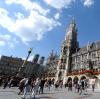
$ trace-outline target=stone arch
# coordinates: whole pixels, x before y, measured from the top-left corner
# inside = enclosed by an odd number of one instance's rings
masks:
[[[78,83],[79,79],[76,75],[73,79],[74,84]]]
[[[73,78],[69,77],[68,76],[67,83],[70,81],[72,81],[72,79]]]
[[[86,79],[86,76],[82,75],[80,78],[80,80]]]
[[[84,75],[85,78],[89,78],[84,74],[79,76],[79,80],[81,80],[81,77],[82,79]]]

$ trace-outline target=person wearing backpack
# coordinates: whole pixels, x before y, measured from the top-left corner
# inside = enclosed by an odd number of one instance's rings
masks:
[[[26,79],[24,77],[19,83],[18,90],[19,88],[19,92],[18,95],[19,95],[23,92],[24,86]]]

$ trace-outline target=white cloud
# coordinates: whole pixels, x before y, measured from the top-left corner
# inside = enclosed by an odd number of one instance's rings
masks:
[[[13,42],[16,44],[20,43],[19,42],[16,38],[13,38]]]
[[[5,41],[0,41],[0,46],[5,46],[6,45]]]
[[[54,16],[57,21],[60,17],[60,13],[56,13],[55,16]]]
[[[15,12],[15,15],[17,19],[21,19],[25,17],[24,16],[23,14],[19,12]]]
[[[44,15],[45,15],[51,11],[48,9],[44,10],[46,9],[44,9],[38,4],[34,2],[32,2],[29,0],[23,0],[25,1],[21,0],[5,0],[5,3],[8,4],[14,4],[12,3],[18,4],[22,6],[27,10],[35,10]]]
[[[11,36],[6,34],[4,35],[0,34],[0,46],[4,47],[7,46],[11,48],[12,48],[16,47],[14,46],[14,42],[11,41],[14,41],[14,38],[13,40]]]
[[[57,9],[67,8],[71,6],[73,2],[74,4],[75,0],[44,0],[47,4]]]
[[[56,26],[60,25],[60,23],[51,18],[47,18],[46,16],[40,14],[36,11],[35,10],[31,10],[29,15],[28,17],[24,17],[24,15],[23,14],[19,12],[20,13],[16,13],[18,14],[18,18],[15,20],[10,17],[9,18],[9,13],[6,9],[0,8],[0,24],[2,27],[7,29],[7,30],[20,38],[21,38],[21,40],[25,43],[26,43],[33,40],[41,40],[46,32],[51,30]]]
[[[16,27],[14,31],[15,33],[16,31],[16,35],[18,35],[21,39],[22,37],[22,40],[26,42],[29,41],[36,40],[34,39],[38,40],[42,39],[42,38],[45,33],[46,32],[50,30],[54,27],[58,25],[58,22],[54,21],[53,19],[49,19],[44,16],[43,16],[39,14],[35,11],[31,11],[29,16],[27,17],[29,18],[26,18],[19,20],[20,19],[16,20],[15,27]],[[24,38],[23,36],[24,34]]]
[[[1,35],[0,33],[0,46],[3,46],[1,47],[6,46],[7,43],[11,44],[9,42],[11,38],[10,35]]]
[[[28,61],[32,61],[34,57],[33,53],[32,55],[29,56]],[[24,60],[27,58],[24,58],[26,57],[22,58]]]
[[[82,0],[82,1],[84,5],[84,6],[89,7],[93,5],[94,4],[94,0]]]
[[[6,9],[0,8],[0,24],[3,28],[7,28],[8,26],[9,29],[13,28],[14,21],[8,16],[9,13]]]
[[[31,56],[30,54],[28,61],[32,61],[34,57],[33,53]]]

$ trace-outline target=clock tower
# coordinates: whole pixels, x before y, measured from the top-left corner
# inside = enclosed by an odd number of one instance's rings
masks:
[[[77,39],[77,30],[75,20],[73,19],[69,25],[69,26],[66,31],[65,39],[62,44],[61,47],[61,51],[58,64],[56,77],[56,81],[59,80],[63,80],[64,83],[66,78],[67,73],[71,72],[72,65],[71,67],[71,65],[72,57],[71,57],[73,53],[74,53],[78,50],[79,46]]]

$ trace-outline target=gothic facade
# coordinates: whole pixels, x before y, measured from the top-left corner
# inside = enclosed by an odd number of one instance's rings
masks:
[[[78,80],[83,74],[84,76],[85,77],[92,77],[90,76],[94,75],[99,78],[100,78],[100,41],[97,42],[87,43],[87,45],[81,48],[80,49],[79,44],[77,40],[77,29],[76,25],[75,20],[72,20],[72,21],[67,29],[65,38],[61,46],[61,51],[58,63],[56,77],[56,81],[59,80],[63,80],[64,84],[68,79],[70,76],[70,79],[74,79],[74,77],[77,77]]]

